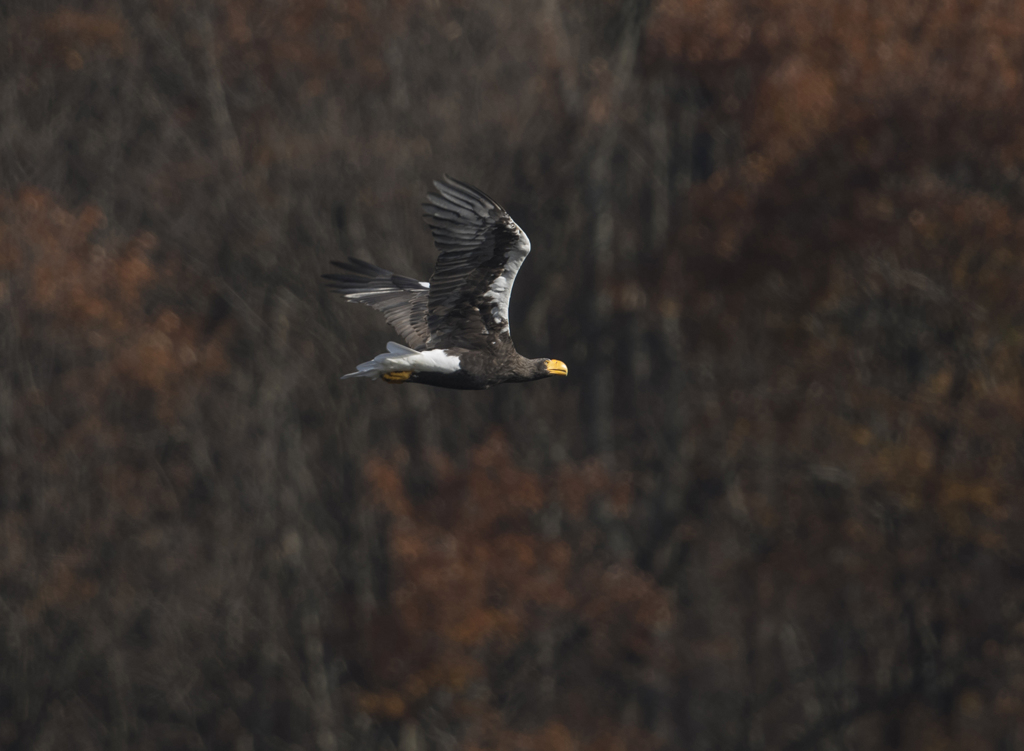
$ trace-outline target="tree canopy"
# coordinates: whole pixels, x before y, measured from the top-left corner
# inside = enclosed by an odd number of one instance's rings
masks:
[[[1024,4],[994,0],[652,0],[492,3],[378,0],[13,1],[0,12],[0,749],[618,750],[1013,749],[1024,747],[1024,381]],[[436,256],[418,210],[432,179],[446,173],[478,186],[504,205],[534,243],[511,300],[512,330],[520,353],[564,359],[571,377],[471,393],[338,380],[392,335],[375,313],[331,298],[318,276],[346,254],[425,280]]]

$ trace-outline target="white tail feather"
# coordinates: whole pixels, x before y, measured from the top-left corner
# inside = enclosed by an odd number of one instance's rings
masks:
[[[429,350],[421,352],[394,342],[388,342],[387,347],[388,352],[380,354],[372,360],[359,364],[355,372],[344,375],[342,379],[357,377],[375,377],[382,373],[403,371],[449,373],[457,371],[460,367],[459,356],[449,355],[443,350]]]
[[[387,342],[387,353],[404,355],[415,354],[419,354],[419,351],[408,347],[402,344],[391,341]]]

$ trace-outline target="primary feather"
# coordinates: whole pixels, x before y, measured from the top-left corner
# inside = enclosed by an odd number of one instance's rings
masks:
[[[381,375],[391,383],[410,381],[454,388],[485,388],[504,381],[524,381],[568,373],[561,361],[544,359],[528,360],[515,351],[509,328],[509,301],[514,280],[531,247],[529,239],[503,208],[481,191],[445,175],[423,205],[424,219],[430,228],[439,255],[429,283],[401,276],[357,259],[332,263],[344,273],[324,275],[330,286],[351,301],[366,304],[381,312],[413,349],[389,342],[388,352],[358,366],[357,371],[344,377]]]

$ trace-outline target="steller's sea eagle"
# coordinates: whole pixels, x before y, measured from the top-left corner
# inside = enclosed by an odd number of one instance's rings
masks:
[[[500,205],[476,188],[446,176],[434,183],[437,193],[429,193],[422,209],[439,254],[429,283],[401,276],[355,258],[331,263],[344,273],[323,275],[330,287],[350,301],[363,303],[381,312],[410,346],[388,341],[387,352],[357,366],[357,371],[342,378],[379,376],[388,383],[419,383],[455,389],[484,389],[503,382],[524,382],[567,373],[567,366],[557,359],[526,359],[514,349],[508,322],[509,299],[516,274],[531,249],[529,238]]]

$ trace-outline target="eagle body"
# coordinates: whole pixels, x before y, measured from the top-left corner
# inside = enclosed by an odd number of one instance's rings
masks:
[[[379,310],[409,345],[389,342],[385,353],[357,366],[356,371],[342,377],[379,377],[387,383],[419,383],[447,388],[479,390],[504,382],[523,382],[568,373],[565,364],[557,360],[524,358],[514,349],[508,323],[509,298],[516,274],[531,249],[529,240],[504,209],[478,189],[445,176],[443,180],[433,182],[437,192],[430,193],[423,209],[439,255],[429,283],[398,275],[356,258],[331,263],[343,272],[324,275],[330,287],[352,302],[359,302]]]

